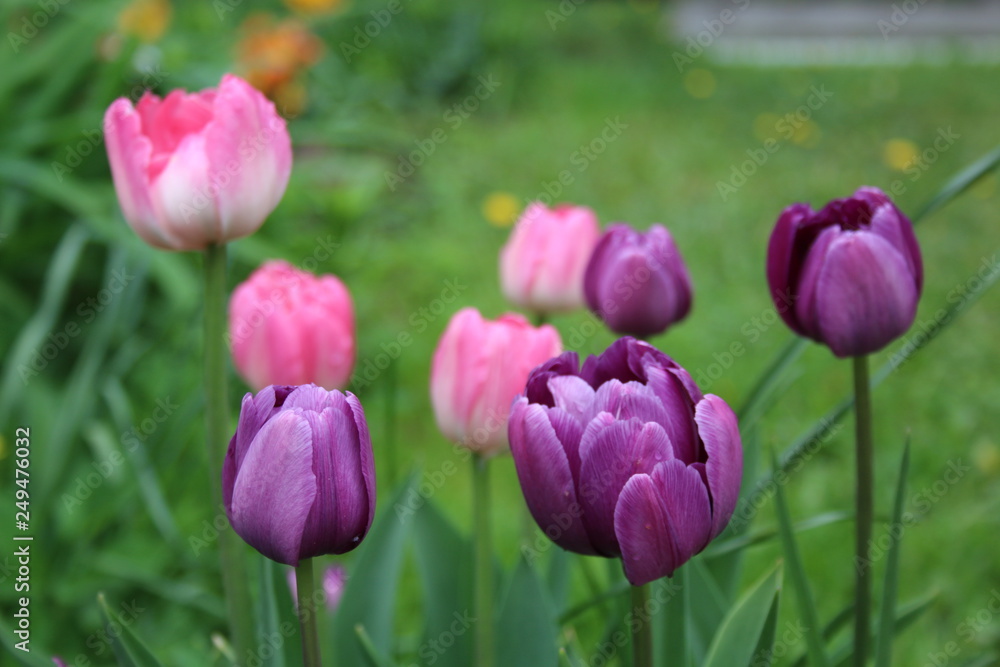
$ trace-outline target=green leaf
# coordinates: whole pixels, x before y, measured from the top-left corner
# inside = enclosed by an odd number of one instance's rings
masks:
[[[710,568],[706,566],[704,559],[697,556],[681,568],[685,590],[682,595],[684,602],[683,609],[687,619],[686,641],[689,659],[693,658],[696,664],[702,664],[714,638],[727,613],[732,607],[735,596],[727,596],[720,588]]]
[[[498,642],[498,667],[521,667],[527,665],[555,665],[558,661],[558,627],[556,614],[546,587],[528,562],[522,557],[512,573],[497,620],[497,636],[508,640]],[[476,622],[489,622],[489,619],[476,619]]]
[[[331,624],[333,646],[331,663],[341,665],[362,665],[366,660],[365,654],[358,642],[355,626],[363,625],[376,649],[387,654],[393,654],[393,624],[396,593],[403,563],[405,538],[413,522],[412,512],[406,511],[410,506],[409,494],[413,492],[414,476],[410,476],[394,495],[389,504],[375,520],[371,531],[357,550],[341,602]]]
[[[937,209],[942,207],[970,187],[981,178],[1000,165],[1000,147],[997,147],[977,161],[964,169],[946,183],[936,195],[921,209],[913,216],[912,220],[915,224]]]
[[[569,595],[570,553],[560,548],[552,548],[547,577],[550,596],[556,608],[561,610],[565,608]]]
[[[784,494],[783,484],[778,483],[776,487],[776,507],[784,555],[790,570],[791,583],[798,603],[799,610],[806,628],[807,647],[811,667],[829,667],[829,662],[825,654],[816,605],[805,572],[795,539],[794,533]],[[777,468],[777,462],[773,460],[773,465]]]
[[[931,605],[935,601],[937,594],[933,593],[908,604],[897,610],[895,615],[894,634],[898,635],[917,621],[920,617]],[[852,661],[853,657],[854,641],[850,638],[846,638],[836,649],[831,652],[831,661],[835,667],[847,667]]]
[[[280,629],[281,621],[275,586],[280,585],[287,587],[283,573],[279,571],[279,565],[265,557],[257,555],[258,565],[258,580],[260,587],[260,592],[256,604],[256,620],[257,640],[265,643],[269,638],[282,636]],[[267,652],[268,656],[260,655],[261,667],[285,667],[285,656],[283,650],[279,649]],[[292,644],[292,641],[283,641],[282,645]]]
[[[876,652],[876,667],[891,667],[892,646],[895,626],[895,616],[899,574],[899,562],[901,534],[890,530],[891,540],[887,556],[888,562],[885,576]],[[905,497],[906,480],[909,465],[910,444],[908,440],[904,447],[897,485],[892,522],[892,526],[901,528]]]
[[[107,623],[107,635],[111,641],[111,646],[119,665],[123,667],[160,667],[161,663],[156,659],[145,645],[133,632],[127,622],[120,622],[112,613],[107,604],[106,598],[103,593],[99,593],[97,599]]]
[[[770,400],[783,375],[801,355],[811,341],[797,336],[788,341],[782,348],[754,386],[738,412],[738,419],[741,430],[752,427],[767,408]]]
[[[671,579],[664,578],[651,583],[651,599],[664,603],[659,618],[654,618],[654,659],[656,667],[686,667],[691,664],[692,655],[689,639],[691,619],[691,596],[689,571],[693,563],[687,563],[677,570]]]
[[[741,667],[750,665],[758,646],[767,642],[766,634],[770,633],[773,639],[773,621],[771,617],[775,614],[780,595],[782,569],[779,563],[756,584],[732,607],[719,628],[714,638],[702,667]]]
[[[719,541],[704,552],[702,557],[711,561],[718,557],[753,546],[765,543],[779,535],[779,529],[775,527],[769,527],[745,534]],[[853,512],[839,511],[830,511],[800,521],[794,524],[793,529],[796,534],[846,521],[853,520],[854,516]]]
[[[473,662],[473,633],[466,628],[460,633],[453,632],[453,625],[460,627],[464,625],[461,619],[473,610],[472,591],[472,545],[447,520],[432,502],[427,502],[415,515],[413,528],[417,569],[423,585],[425,630],[423,649],[432,651],[435,658],[434,664],[443,667],[465,667]],[[446,634],[453,643],[444,653],[433,652],[432,640],[438,640]]]

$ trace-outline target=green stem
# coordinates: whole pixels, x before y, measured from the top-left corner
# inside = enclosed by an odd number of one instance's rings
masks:
[[[493,557],[491,540],[490,499],[488,467],[488,460],[480,455],[473,455],[474,524],[473,529],[475,548],[475,603],[476,615],[475,654],[477,667],[493,667],[495,654],[494,641],[494,604]]]
[[[633,586],[631,590],[632,614],[634,619],[639,619],[635,622],[632,640],[633,646],[633,667],[653,667],[653,633],[651,625],[648,619],[649,583],[641,586]]]
[[[854,357],[854,377],[856,432],[856,475],[857,479],[856,494],[856,564],[866,563],[868,556],[868,546],[871,541],[874,505],[873,496],[874,478],[873,465],[872,424],[868,360],[867,356]],[[857,566],[856,571],[854,660],[855,667],[865,667],[869,651],[871,592],[871,568]]]
[[[303,651],[303,661],[304,667],[321,667],[321,661],[317,625],[317,601],[319,597],[316,593],[313,563],[311,557],[301,561],[296,568],[296,585],[299,617]]]
[[[204,372],[206,436],[212,507],[222,509],[221,478],[220,469],[230,440],[227,389],[226,359],[228,353],[225,341],[226,319],[226,246],[222,244],[206,247],[204,258]],[[232,641],[239,665],[251,650],[254,632],[245,556],[235,532],[227,529],[219,532],[219,548],[222,574]]]

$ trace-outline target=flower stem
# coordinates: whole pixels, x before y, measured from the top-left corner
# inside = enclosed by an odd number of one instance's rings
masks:
[[[854,665],[862,667],[866,664],[869,650],[871,593],[871,567],[861,567],[867,560],[873,520],[873,489],[874,483],[871,404],[868,360],[867,356],[854,357],[854,370],[856,441],[856,572]]]
[[[206,441],[213,507],[222,512],[221,477],[220,472],[230,437],[229,428],[226,364],[227,351],[225,342],[226,276],[226,245],[210,245],[204,253],[204,370]],[[254,632],[245,556],[235,532],[227,529],[219,533],[219,547],[223,585],[225,591],[232,643],[237,657],[237,664],[244,660],[251,648]]]
[[[296,586],[298,605],[298,611],[303,651],[303,663],[305,667],[321,667],[321,662],[317,626],[317,599],[313,563],[311,557],[301,561],[296,568]]]
[[[493,667],[495,654],[494,641],[494,602],[493,557],[491,539],[490,500],[488,460],[477,454],[473,456],[474,533],[475,553],[474,557],[475,575],[474,585],[476,618],[475,651],[475,664],[479,667]]]
[[[648,621],[649,615],[647,609],[649,597],[649,583],[641,586],[632,586],[631,591],[632,617],[639,620],[634,629],[632,637],[633,649],[633,667],[653,667],[653,634],[651,625]]]

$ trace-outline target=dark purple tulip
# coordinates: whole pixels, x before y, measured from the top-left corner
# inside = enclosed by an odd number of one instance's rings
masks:
[[[671,574],[702,549],[726,527],[738,500],[742,471],[742,447],[735,414],[721,398],[711,395],[703,396],[686,370],[650,344],[627,337],[614,342],[600,357],[589,357],[580,370],[576,352],[566,352],[533,370],[524,393],[515,400],[509,424],[510,445],[525,501],[540,528],[561,547],[582,554],[622,558],[627,579],[636,586]]]
[[[768,250],[767,275],[773,300],[784,321],[798,334],[828,345],[837,357],[859,356],[877,351],[905,332],[913,324],[923,281],[921,253],[910,222],[880,189],[862,186],[849,198],[833,200],[817,213],[807,204],[794,204],[783,211],[771,236]]]
[[[587,267],[584,278],[584,292],[588,307],[615,333],[646,337],[663,332],[671,325],[686,317],[691,307],[692,295],[691,279],[678,249],[667,229],[661,225],[654,225],[644,234],[636,231],[627,225],[619,223],[610,226],[599,240]]]
[[[244,397],[237,429],[230,443],[223,469],[223,501],[230,523],[241,538],[269,558],[296,567],[300,560],[326,554],[340,554],[356,548],[368,532],[374,516],[376,498],[374,465],[371,443],[362,406],[354,394],[326,390],[313,384],[295,387],[271,386]]]

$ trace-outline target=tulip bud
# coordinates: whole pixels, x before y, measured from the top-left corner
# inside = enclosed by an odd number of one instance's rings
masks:
[[[557,331],[549,325],[534,328],[521,315],[507,314],[494,321],[485,320],[475,308],[465,308],[454,315],[439,342],[433,358],[430,383],[431,398],[439,429],[447,438],[485,456],[495,454],[507,445],[507,424],[511,403],[533,368],[561,351],[561,341]]]
[[[274,105],[242,79],[226,74],[217,88],[189,94],[177,89],[162,100],[147,91],[135,107],[126,97],[114,101],[105,114],[104,125],[108,156],[117,195],[126,221],[143,240],[156,247],[172,250],[198,250],[253,234],[280,201],[288,182],[292,160],[290,139],[283,119],[275,112]]]
[[[500,255],[500,279],[504,296],[517,306],[540,313],[567,311],[583,306],[583,275],[599,235],[598,219],[590,208],[564,205],[550,209],[538,202],[529,205],[518,221]]]
[[[923,281],[921,253],[910,222],[881,190],[863,186],[852,197],[830,201],[819,213],[806,204],[794,204],[783,211],[770,238],[767,263],[767,276],[773,300],[783,319],[796,333],[827,345],[839,357],[860,356],[880,350],[907,330],[914,320]]]
[[[661,225],[654,225],[645,233],[640,233],[623,224],[616,224],[609,227],[599,241],[585,272],[584,289],[588,306],[613,332],[641,337],[647,337],[661,333],[671,325],[685,318],[691,308],[692,294],[691,279],[680,253],[667,229]]]
[[[328,389],[342,389],[348,384],[355,361],[355,332],[352,300],[348,290],[338,278],[332,275],[317,276],[297,269],[282,261],[271,261],[264,264],[234,290],[229,306],[229,339],[236,368],[255,391],[269,385],[294,385],[314,383]]]
[[[635,587],[669,575],[700,551],[725,529],[738,501],[742,472],[742,446],[735,414],[720,397],[702,394],[686,370],[650,344],[627,337],[618,340],[598,357],[590,357],[580,369],[576,352],[567,352],[532,370],[524,391],[513,403],[509,428],[511,450],[525,500],[540,529],[562,548],[582,554],[622,558],[625,575]]]
[[[250,545],[276,562],[297,566],[300,560],[327,554],[340,554],[356,548],[367,533],[374,517],[376,497],[375,474],[371,442],[362,406],[354,394],[325,390],[312,384],[297,387],[271,386],[243,399],[238,426],[228,448],[222,475],[224,506],[233,529]]]

